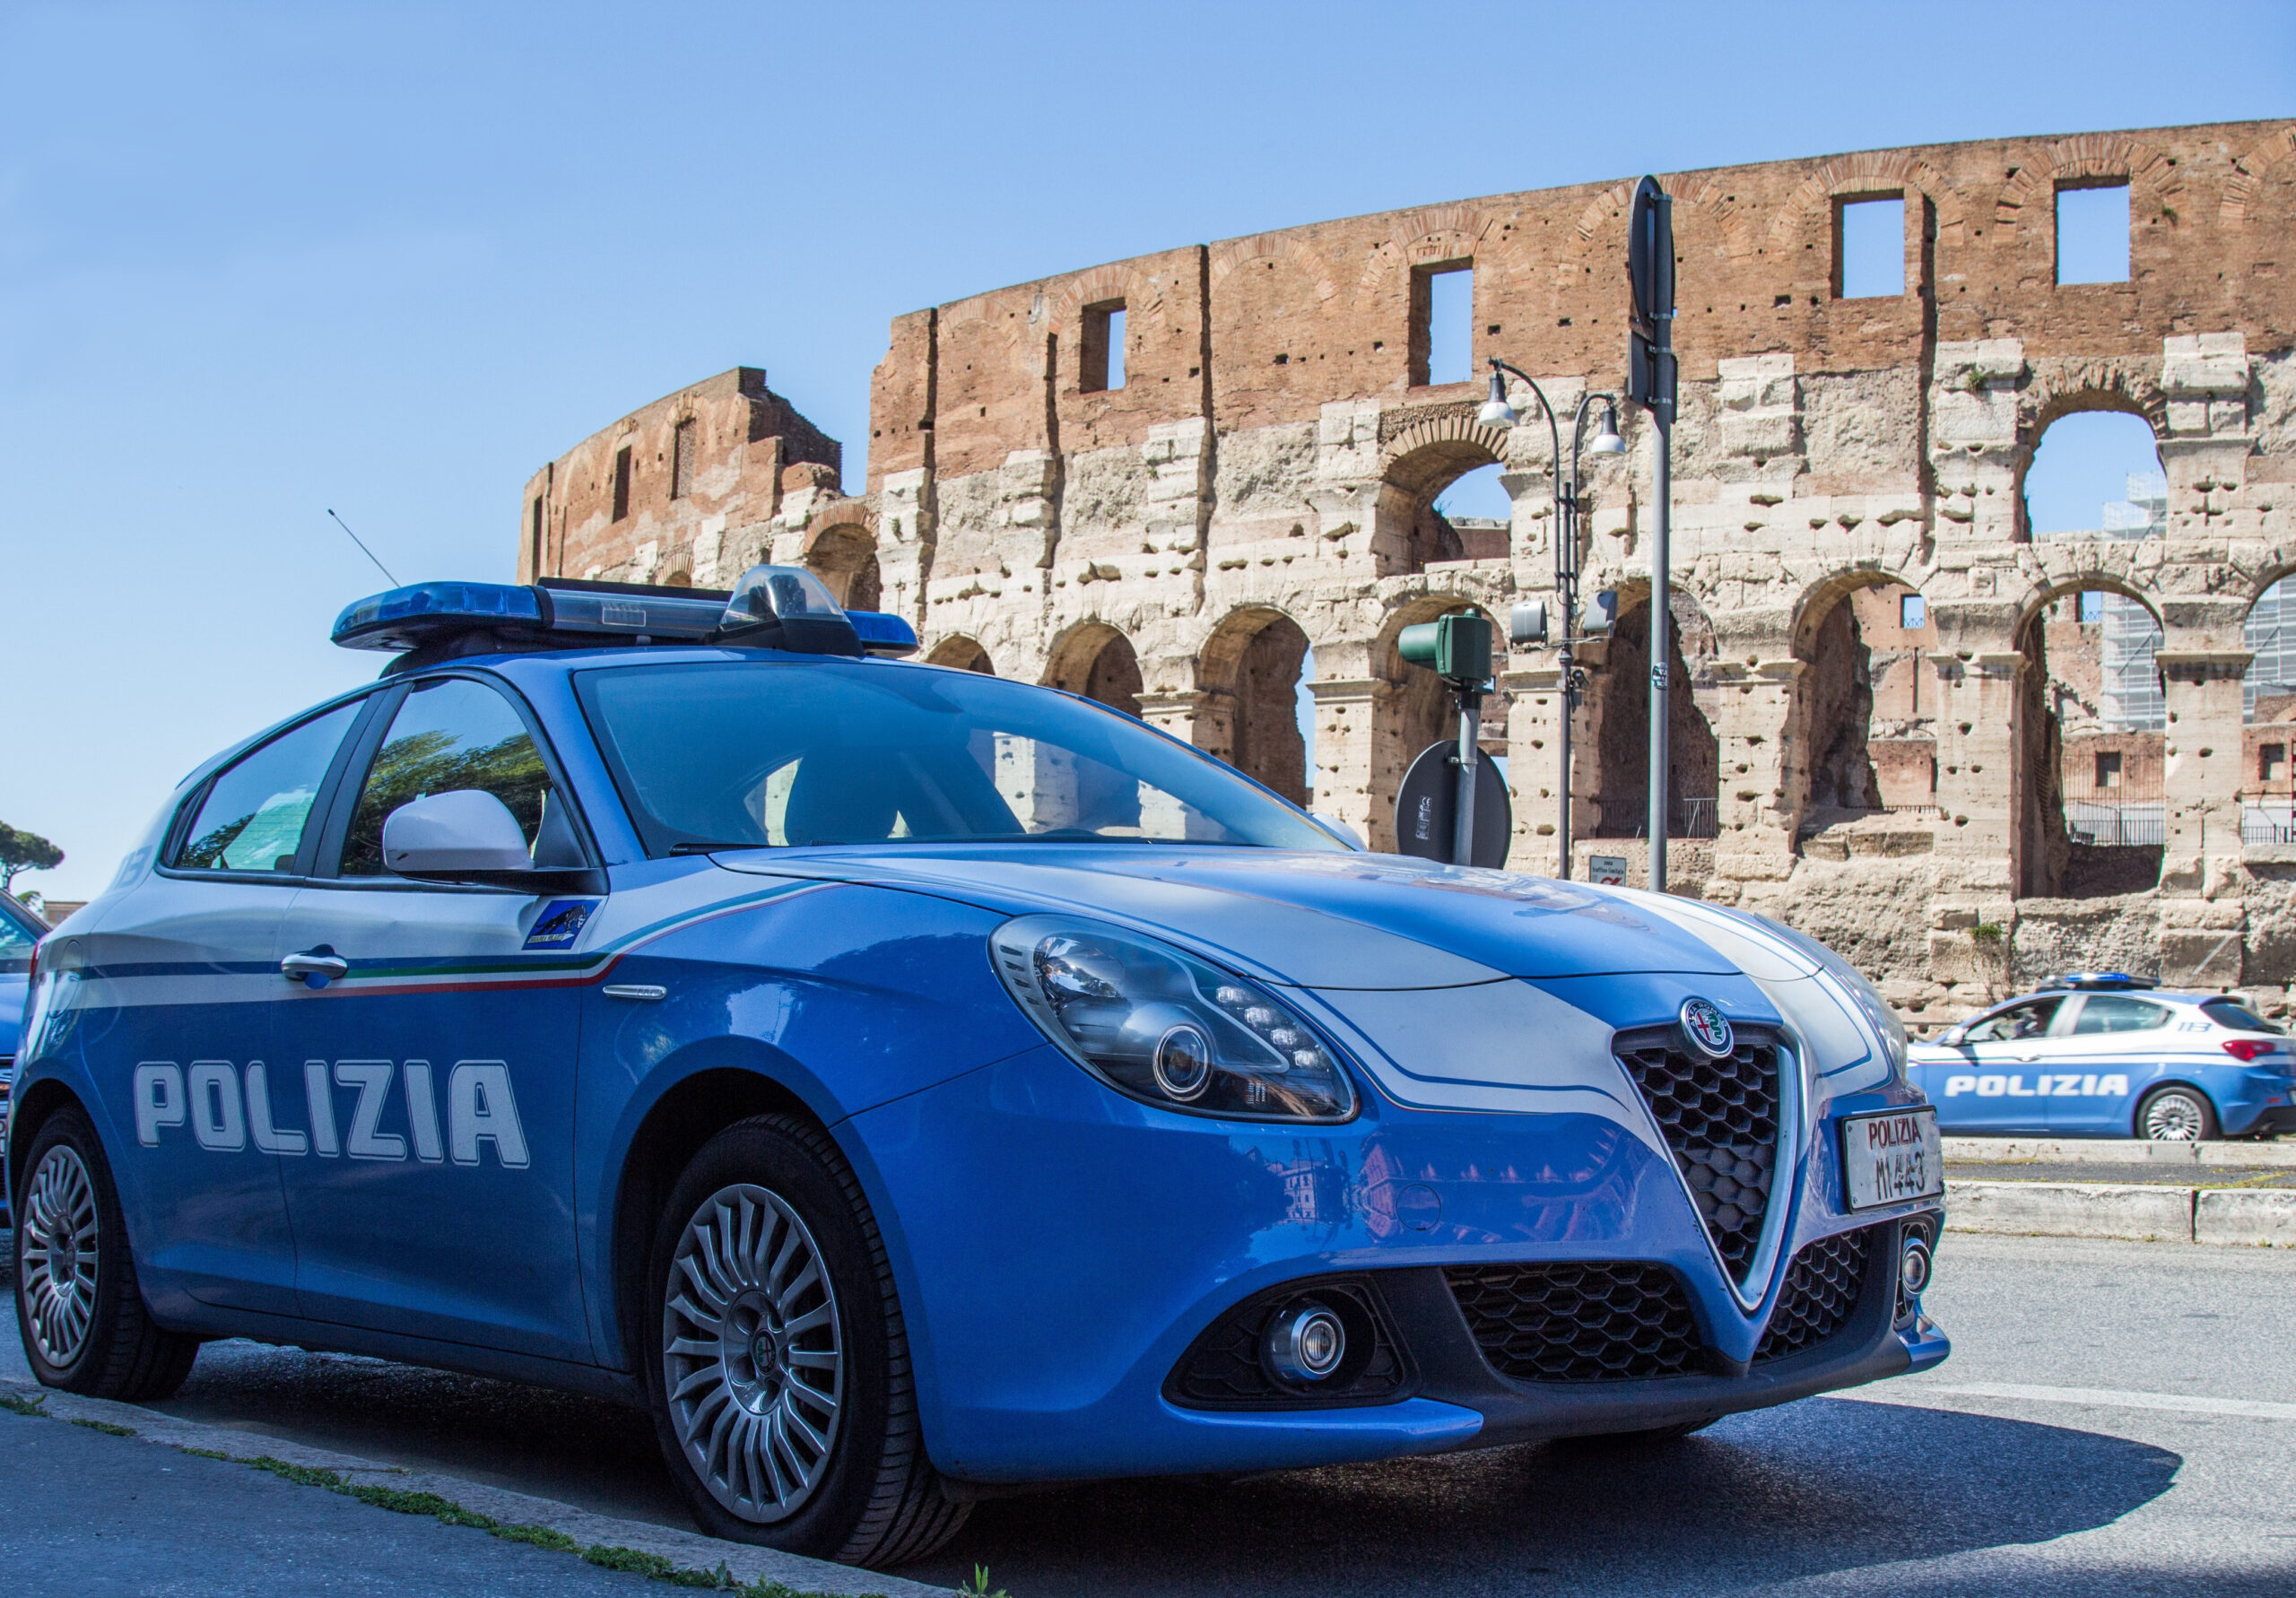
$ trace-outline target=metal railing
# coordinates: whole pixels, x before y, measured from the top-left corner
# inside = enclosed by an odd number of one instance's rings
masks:
[[[1712,838],[1718,836],[1718,796],[1676,798],[1671,808],[1668,830],[1670,838],[1693,839]],[[1647,835],[1647,807],[1642,800],[1596,798],[1594,802],[1601,818],[1594,833],[1594,837],[1641,838]]]
[[[2270,798],[2243,798],[2241,802],[2241,842],[2246,845],[2296,844],[2296,799],[2274,797]]]
[[[2155,800],[2116,803],[2088,800],[2066,799],[2063,809],[2067,836],[2074,843],[2100,847],[2161,847],[2166,843],[2165,802]]]

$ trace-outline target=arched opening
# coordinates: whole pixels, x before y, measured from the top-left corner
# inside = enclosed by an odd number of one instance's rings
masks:
[[[1652,607],[1647,590],[1632,600],[1613,626],[1586,710],[1598,780],[1591,837],[1636,838],[1648,836],[1650,651]],[[1677,589],[1670,593],[1668,729],[1668,837],[1709,838],[1716,836],[1720,748],[1710,719],[1718,709],[1716,638],[1712,624],[1693,598]]]
[[[1460,418],[1419,424],[1396,442],[1382,473],[1372,544],[1377,571],[1382,576],[1413,574],[1442,563],[1505,558],[1509,549],[1512,507],[1498,480],[1506,436],[1504,429],[1486,428]]]
[[[1135,652],[1126,636],[1106,623],[1090,622],[1074,629],[1055,647],[1046,680],[1049,686],[1074,692],[1137,717],[1141,713],[1139,696],[1144,684]]]
[[[804,553],[805,564],[819,577],[839,604],[848,609],[870,611],[879,608],[882,587],[874,539],[865,525],[845,522],[822,529]]]
[[[1300,626],[1278,610],[1253,609],[1232,614],[1217,629],[1198,659],[1199,685],[1209,700],[1196,721],[1196,743],[1297,804],[1309,801],[1307,741],[1302,735],[1298,711],[1302,670],[1309,643]]]
[[[2031,537],[2126,538],[2164,531],[2166,487],[2153,430],[2148,421],[2116,395],[2090,396],[2101,407],[2074,410],[2050,421],[2039,437],[2024,479],[2022,496],[2025,525]]]
[[[1797,847],[1811,836],[1885,812],[1920,812],[1936,803],[1936,743],[1934,721],[1939,708],[1937,684],[1924,658],[1939,641],[1924,597],[1904,583],[1877,577],[1858,578],[1830,594],[1820,592],[1796,631],[1795,654],[1806,666],[1797,681],[1794,740],[1789,772]]]
[[[926,656],[926,664],[960,669],[992,675],[996,674],[988,652],[976,640],[965,635],[955,635],[943,640],[934,647]]]
[[[2243,682],[2244,734],[2239,790],[2243,843],[2282,844],[2296,842],[2296,768],[2290,758],[2296,753],[2296,578],[2282,578],[2266,587],[2253,604],[2244,622],[2244,642],[2253,656]]]
[[[2083,899],[2145,890],[2158,883],[2166,838],[2164,768],[2165,702],[2153,657],[2163,641],[2160,621],[2144,604],[2103,578],[2069,582],[2024,621],[2017,642],[2026,662],[2021,689],[2021,893],[2027,897]]]

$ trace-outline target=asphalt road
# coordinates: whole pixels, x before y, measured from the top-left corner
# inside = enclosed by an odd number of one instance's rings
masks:
[[[1097,1485],[985,1504],[948,1552],[902,1575],[952,1585],[982,1563],[1019,1598],[1351,1594],[2060,1594],[2208,1593],[2228,1598],[2296,1593],[2296,1385],[2283,1374],[2296,1365],[2296,1253],[1950,1235],[1928,1304],[1955,1340],[1955,1356],[1936,1372],[1722,1422],[1670,1448],[1622,1455],[1543,1446],[1232,1481],[1159,1481]],[[169,1411],[397,1463],[448,1470],[633,1518],[679,1525],[645,1421],[610,1404],[383,1364],[234,1343],[212,1346]],[[0,1365],[22,1374],[22,1353],[9,1338]]]

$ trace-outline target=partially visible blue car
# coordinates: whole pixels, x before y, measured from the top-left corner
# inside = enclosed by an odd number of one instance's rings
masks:
[[[2115,973],[2083,973],[2053,979],[2039,991],[2003,1003],[1909,1050],[1909,1076],[1937,1107],[1940,1128],[1947,1135],[2053,1134],[2188,1141],[2296,1132],[2296,1056],[2286,1036],[2236,999],[2221,994],[2157,991],[2149,980]]]
[[[22,1020],[25,1008],[33,947],[48,929],[45,923],[7,892],[0,890],[0,1139],[4,1139],[9,1099],[13,1088]],[[0,1191],[0,1230],[13,1226],[5,1193]]]

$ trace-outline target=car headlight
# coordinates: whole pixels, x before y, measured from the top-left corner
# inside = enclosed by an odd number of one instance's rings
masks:
[[[1263,987],[1166,944],[1100,923],[1058,916],[1029,916],[1007,922],[991,935],[993,962],[1013,997],[1055,1045],[1118,1090],[1162,1107],[1228,1118],[1342,1121],[1355,1113],[1353,1087],[1333,1047],[1290,1007]]]

